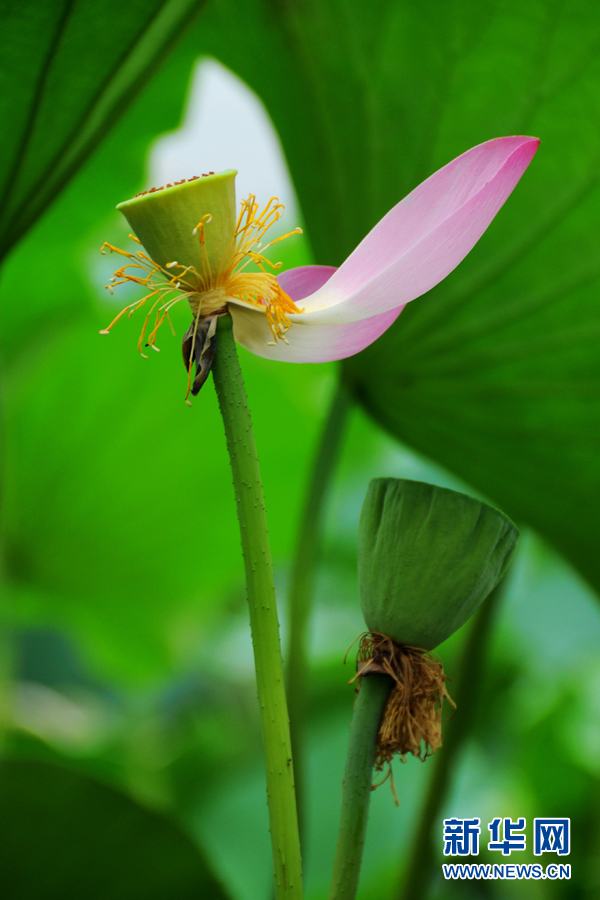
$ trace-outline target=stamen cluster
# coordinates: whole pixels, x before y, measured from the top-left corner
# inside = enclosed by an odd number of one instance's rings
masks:
[[[148,289],[145,295],[124,307],[101,333],[106,335],[123,316],[130,317],[143,308],[147,309],[137,342],[139,353],[146,358],[145,347],[158,351],[157,335],[165,321],[175,333],[170,314],[174,307],[183,300],[187,301],[194,316],[194,332],[203,318],[225,313],[229,300],[260,311],[266,316],[274,341],[283,340],[290,325],[290,314],[302,312],[280,286],[274,273],[282,264],[268,259],[265,254],[271,247],[293,235],[301,233],[301,229],[296,228],[263,244],[264,236],[282,216],[284,207],[275,196],[260,210],[254,194],[242,201],[229,249],[217,269],[213,271],[206,248],[206,229],[213,217],[208,213],[202,217],[193,230],[198,240],[199,266],[185,265],[173,260],[162,266],[147,254],[134,234],[128,236],[140,247],[131,252],[105,241],[100,252],[115,253],[126,259],[126,263],[118,268],[106,286],[110,292],[124,284],[132,283]],[[247,271],[252,264],[259,271]]]

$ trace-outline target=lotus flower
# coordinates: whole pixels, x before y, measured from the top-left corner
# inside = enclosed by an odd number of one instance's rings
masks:
[[[234,172],[208,176],[152,190],[119,205],[145,249],[129,252],[105,243],[104,248],[127,257],[128,263],[116,271],[112,286],[131,281],[149,288],[149,293],[120,312],[132,314],[151,300],[138,345],[156,349],[156,333],[174,305],[186,298],[193,312],[193,322],[184,341],[184,354],[189,373],[195,362],[197,374],[191,390],[195,394],[208,373],[215,316],[230,312],[236,340],[257,355],[286,362],[321,362],[341,359],[358,353],[383,334],[409,302],[423,295],[445,278],[469,253],[512,192],[538,148],[539,139],[523,136],[495,138],[472,148],[430,176],[387,213],[340,266],[305,266],[274,275],[277,265],[269,262],[264,252],[288,234],[264,244],[263,237],[280,216],[283,208],[274,197],[260,213],[254,197],[243,200],[240,216],[235,221]],[[259,271],[246,270],[251,262]]]

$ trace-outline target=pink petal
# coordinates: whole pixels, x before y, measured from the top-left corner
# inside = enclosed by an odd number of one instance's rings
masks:
[[[255,354],[273,360],[303,363],[339,360],[358,353],[382,335],[402,311],[402,307],[368,318],[345,324],[329,324],[313,323],[311,314],[294,316],[292,325],[286,335],[287,340],[275,343],[264,313],[230,303],[229,310],[232,316],[235,340]]]
[[[299,301],[320,289],[337,269],[333,266],[311,265],[288,269],[277,277],[278,282],[294,302]],[[242,307],[250,310],[254,308],[249,302],[232,297],[229,301],[230,306]],[[299,308],[303,309],[303,305],[299,304]]]
[[[412,301],[431,289],[450,273],[465,257],[483,234],[518,182],[540,145],[537,138],[514,136],[494,139],[472,148],[429,177],[391,210],[372,230],[320,290],[307,299],[306,308],[312,319],[322,322],[347,322],[376,315]]]
[[[278,282],[286,293],[295,301],[299,301],[320,289],[331,277],[336,270],[333,266],[312,265],[288,269],[278,276]]]

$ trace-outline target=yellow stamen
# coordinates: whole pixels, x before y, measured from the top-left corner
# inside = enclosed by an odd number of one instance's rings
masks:
[[[205,214],[192,230],[198,240],[200,262],[198,267],[181,265],[176,259],[161,267],[141,249],[131,252],[105,241],[100,249],[102,253],[114,253],[126,259],[127,263],[118,268],[106,287],[110,291],[128,282],[151,289],[145,296],[125,307],[100,334],[107,334],[124,314],[132,315],[152,300],[138,337],[138,348],[143,357],[145,346],[157,350],[156,342],[159,329],[166,320],[173,329],[169,314],[172,308],[182,300],[187,299],[195,318],[196,326],[200,318],[218,313],[226,307],[228,300],[235,299],[264,313],[275,341],[284,340],[291,323],[290,315],[303,312],[280,286],[273,272],[280,268],[281,263],[269,260],[264,253],[276,244],[302,231],[296,228],[263,244],[263,239],[269,229],[279,221],[285,208],[276,197],[271,197],[261,211],[254,195],[249,195],[241,204],[232,240],[232,250],[216,272],[212,270],[206,248],[206,226],[210,227],[212,214]],[[250,264],[258,268],[257,272],[245,271]],[[129,238],[141,246],[140,241],[133,233]],[[150,320],[154,313],[156,319],[148,332]]]

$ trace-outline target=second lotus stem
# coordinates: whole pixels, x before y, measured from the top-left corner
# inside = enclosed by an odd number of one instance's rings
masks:
[[[342,801],[339,830],[330,900],[354,900],[357,892],[367,825],[376,750],[376,740],[382,715],[393,685],[391,679],[384,675],[371,675],[361,679],[360,689],[355,699],[350,734],[349,747],[342,787]]]

